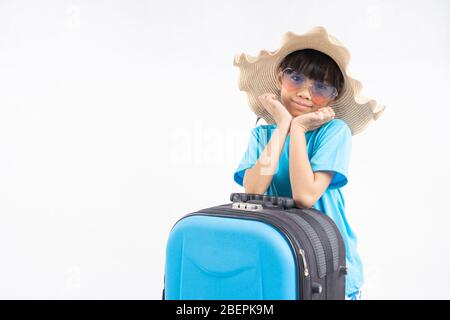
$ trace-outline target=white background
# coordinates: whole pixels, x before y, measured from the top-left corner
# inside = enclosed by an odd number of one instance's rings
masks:
[[[364,132],[354,137],[348,185],[343,188],[349,222],[357,234],[366,274],[365,299],[450,299],[450,268],[449,141],[450,5],[448,1],[244,1],[240,0],[136,1],[10,1],[0,0],[0,299],[160,299],[163,286],[165,247],[170,229],[177,220],[188,212],[229,202],[230,192],[244,192],[233,180],[233,174],[244,153],[255,118],[237,87],[238,69],[231,64],[236,53],[244,52],[255,55],[262,49],[277,50],[285,31],[303,33],[320,24],[346,45],[352,54],[350,69],[354,77],[363,81],[363,94],[388,106],[384,115]]]

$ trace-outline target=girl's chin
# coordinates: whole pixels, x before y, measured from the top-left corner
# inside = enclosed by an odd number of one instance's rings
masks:
[[[302,111],[295,109],[294,109],[290,111],[291,115],[294,117],[309,113],[310,112],[312,111]]]

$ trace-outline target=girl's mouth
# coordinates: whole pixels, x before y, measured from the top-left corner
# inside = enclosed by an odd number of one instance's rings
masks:
[[[307,110],[311,107],[310,106],[304,105],[294,101],[293,102],[296,106],[298,109],[303,110]]]

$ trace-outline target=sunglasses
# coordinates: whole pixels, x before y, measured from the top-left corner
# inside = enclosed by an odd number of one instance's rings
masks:
[[[312,97],[312,101],[317,105],[324,105],[335,98],[338,94],[337,90],[334,86],[328,85],[324,83],[319,81],[313,80],[313,84],[309,86]],[[287,68],[283,70],[283,78],[285,83],[288,90],[297,90],[305,87],[308,81],[308,77],[307,77],[302,73],[295,72],[292,68]]]

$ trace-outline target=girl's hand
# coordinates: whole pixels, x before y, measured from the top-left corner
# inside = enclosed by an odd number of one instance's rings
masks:
[[[281,102],[277,99],[275,94],[268,93],[264,93],[258,97],[259,100],[263,106],[272,116],[276,123],[278,127],[283,126],[290,128],[291,121],[293,117]]]
[[[322,107],[316,111],[301,115],[294,118],[291,123],[291,131],[295,127],[301,127],[305,132],[313,130],[320,127],[325,123],[335,118],[335,113],[331,107]]]

